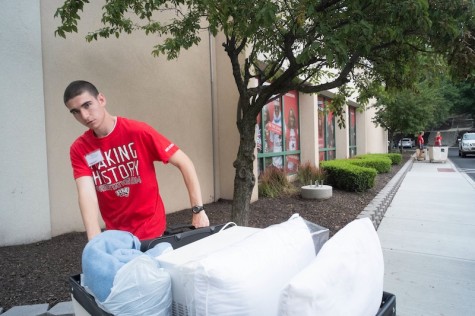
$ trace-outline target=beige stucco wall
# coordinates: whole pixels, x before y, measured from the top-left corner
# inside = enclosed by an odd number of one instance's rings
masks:
[[[318,96],[315,94],[305,94],[299,93],[300,129],[300,139],[301,159],[301,163],[309,162],[315,166],[319,166],[318,139]]]
[[[369,127],[370,131],[366,134],[367,136],[365,144],[366,144],[366,153],[388,153],[388,147],[387,143],[388,139],[388,133],[384,129],[380,127],[376,127],[372,120],[375,115],[375,109],[370,105],[374,103],[374,99],[366,109],[366,116],[365,114],[367,124]]]
[[[368,104],[363,112],[356,111],[356,124],[357,146],[357,154],[372,153],[387,153],[388,149],[387,145],[388,135],[387,131],[380,127],[376,127],[372,120],[375,114],[375,110],[370,105],[375,101],[373,101]]]
[[[0,145],[2,149],[0,167],[0,241],[0,245],[28,243],[37,240],[48,239],[51,233],[47,173],[47,165],[44,102],[39,0],[23,0],[21,1],[2,1],[0,14],[0,115],[2,122],[0,126]]]
[[[349,117],[348,106],[345,106],[345,110],[343,116],[343,121],[346,127],[342,128],[338,127],[338,120],[339,119],[335,118],[335,134],[336,154],[336,159],[344,159],[349,158],[349,134],[348,130],[349,126]]]
[[[203,39],[199,46],[182,52],[178,60],[167,61],[165,57],[155,58],[150,54],[158,38],[141,34],[125,35],[118,39],[112,38],[86,43],[83,35],[100,27],[100,10],[103,4],[101,1],[93,1],[86,6],[78,26],[79,34],[68,35],[67,40],[54,36],[54,30],[61,21],[52,18],[56,9],[63,1],[41,1],[44,75],[45,79],[46,131],[48,146],[48,160],[51,203],[51,219],[53,235],[83,229],[78,206],[74,182],[69,161],[69,145],[86,129],[71,117],[62,102],[62,95],[65,87],[71,80],[82,79],[94,82],[107,98],[109,112],[115,115],[125,116],[147,122],[182,148],[193,160],[200,180],[204,202],[209,203],[215,199],[213,180],[213,135],[210,69],[210,50],[207,33],[203,32]],[[157,171],[160,189],[168,213],[190,207],[187,191],[180,173],[175,167],[157,163]]]
[[[237,156],[239,141],[239,135],[237,131],[236,120],[236,116],[237,102],[239,97],[232,75],[232,70],[228,56],[224,54],[222,44],[224,40],[223,34],[217,36],[215,43],[216,53],[216,77],[217,87],[218,119],[219,123],[218,130],[218,140],[219,164],[220,184],[219,189],[221,198],[226,199],[233,199],[235,169],[233,163]]]

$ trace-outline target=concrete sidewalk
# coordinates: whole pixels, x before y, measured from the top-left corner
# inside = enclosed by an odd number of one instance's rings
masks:
[[[415,161],[409,169],[386,212],[378,228],[378,232],[383,250],[385,266],[384,290],[396,295],[397,316],[438,315],[475,315],[475,183],[466,175],[457,171],[456,167],[449,160],[445,163],[429,163],[429,161]]]

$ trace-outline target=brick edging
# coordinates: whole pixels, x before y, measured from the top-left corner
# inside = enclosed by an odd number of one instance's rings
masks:
[[[378,228],[387,209],[391,203],[404,178],[407,173],[411,168],[415,160],[411,157],[399,171],[374,198],[356,218],[364,218],[369,217],[372,221],[376,230]]]

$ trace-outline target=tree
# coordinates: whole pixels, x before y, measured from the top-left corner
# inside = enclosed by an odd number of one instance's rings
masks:
[[[422,56],[418,56],[420,72],[416,75],[417,81],[411,88],[396,89],[392,88],[386,89],[381,89],[376,95],[377,101],[373,106],[376,110],[375,116],[373,122],[387,130],[389,134],[389,139],[397,141],[406,135],[410,134],[415,135],[421,131],[425,131],[430,127],[439,125],[446,120],[451,108],[451,100],[447,98],[449,91],[453,91],[447,83],[450,79],[448,75],[449,70],[444,60],[440,58]],[[394,138],[399,135],[398,139]]]
[[[386,91],[382,92],[378,97],[378,101],[374,106],[376,109],[376,114],[372,122],[388,130],[389,137],[392,141],[396,135],[400,135],[399,139],[405,135],[410,134],[415,135],[417,132],[426,130],[427,127],[437,125],[446,119],[450,109],[450,105],[444,97],[440,89],[439,85],[429,85],[427,81],[416,84],[415,89],[403,89],[390,92]]]
[[[452,105],[451,114],[455,114],[470,115],[471,119],[475,119],[475,87],[473,83],[465,81],[460,82],[445,82],[445,85],[443,87],[443,91],[446,99],[450,101]]]
[[[240,134],[240,145],[235,163],[234,195],[231,219],[242,226],[248,223],[250,200],[255,180],[252,167],[254,158],[254,129],[257,116],[263,107],[273,96],[296,90],[306,93],[313,93],[340,87],[340,96],[347,96],[353,91],[347,88],[351,81],[359,94],[357,102],[363,102],[373,95],[373,89],[382,83],[389,87],[410,87],[418,70],[416,55],[420,53],[443,54],[453,66],[454,73],[470,76],[475,62],[473,50],[472,23],[473,1],[455,0],[417,0],[409,1],[391,0],[385,1],[363,0],[136,0],[107,0],[103,8],[102,22],[104,27],[86,36],[89,41],[141,30],[148,34],[157,34],[166,38],[164,42],[156,45],[153,53],[158,56],[164,54],[170,59],[177,57],[181,49],[186,49],[200,42],[200,30],[207,29],[214,35],[221,31],[225,37],[223,47],[229,58],[238,93],[236,124]],[[67,32],[77,32],[77,22],[80,18],[79,13],[88,0],[66,0],[56,13],[61,19],[61,25],[56,29],[56,34],[64,37]],[[177,14],[174,20],[160,21],[158,12],[171,9]],[[338,97],[332,104],[336,113],[343,113],[344,97]],[[251,79],[255,79],[256,85],[250,86]]]

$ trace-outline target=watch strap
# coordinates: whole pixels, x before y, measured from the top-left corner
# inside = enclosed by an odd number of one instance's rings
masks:
[[[204,210],[204,207],[201,205],[197,205],[192,207],[192,212],[195,214],[197,214]]]

